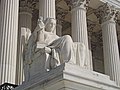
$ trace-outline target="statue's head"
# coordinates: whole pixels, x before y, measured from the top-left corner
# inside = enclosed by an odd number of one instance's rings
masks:
[[[47,18],[45,22],[45,25],[46,31],[50,32],[54,32],[56,28],[56,20],[53,18]]]

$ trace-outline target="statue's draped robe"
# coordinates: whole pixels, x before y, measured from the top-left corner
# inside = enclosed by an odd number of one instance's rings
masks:
[[[29,45],[31,46],[27,45],[29,46],[29,54],[28,58],[29,56],[30,61],[28,60],[29,63],[31,60],[31,56],[33,56],[33,53],[31,52],[35,51],[32,49],[36,48],[33,46],[36,46],[32,44],[35,44],[35,42],[39,44],[43,44],[43,43],[47,45],[43,45],[45,46],[41,48],[38,49],[44,49],[44,47],[48,47],[49,48],[51,49],[51,53],[45,53],[46,55],[46,59],[45,57],[46,63],[45,68],[47,69],[51,69],[56,67],[65,62],[68,62],[73,64],[77,64],[81,66],[84,66],[85,59],[84,61],[85,54],[84,51],[85,53],[85,48],[83,44],[79,43],[73,43],[72,39],[69,35],[65,35],[61,37],[58,36],[50,32],[43,31],[39,32],[39,34],[40,34],[42,35],[37,35],[38,33],[36,32],[34,30],[32,39],[31,44],[33,45]],[[42,38],[42,42],[41,40]]]
[[[66,35],[62,37],[60,37],[51,42],[47,47],[51,48],[52,51],[50,56],[48,58],[46,62],[48,62],[46,64],[46,68],[53,68],[65,62],[71,61],[69,62],[74,63],[76,62],[74,61],[72,61],[74,57],[73,48],[73,42],[70,36]],[[49,36],[47,41],[49,41],[50,38],[51,40],[51,36]]]
[[[56,68],[55,67],[60,65],[61,64],[65,62],[68,62],[69,60],[69,63],[76,64],[80,66],[84,66],[85,50],[85,46],[81,43],[73,43],[72,39],[69,35],[65,35],[61,37],[59,37],[56,35],[52,33],[48,32],[44,32],[44,40],[47,45],[47,47],[51,48],[51,52],[50,54],[46,53],[46,67],[45,65],[46,69]]]

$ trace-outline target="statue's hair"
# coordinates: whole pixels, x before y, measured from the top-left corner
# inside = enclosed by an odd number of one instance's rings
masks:
[[[46,26],[51,19],[52,19],[56,21],[56,19],[52,18],[46,18],[46,20],[44,22]]]
[[[56,21],[56,19],[52,18],[46,18],[45,22],[44,20],[45,26],[49,23],[49,21],[52,19]],[[56,33],[56,29],[52,31],[52,33]]]

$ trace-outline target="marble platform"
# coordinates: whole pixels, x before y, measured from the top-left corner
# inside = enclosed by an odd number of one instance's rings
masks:
[[[64,63],[66,64],[61,65],[54,69],[48,72],[46,70],[46,72],[42,74],[40,73],[35,74],[37,75],[32,76],[32,78],[27,82],[26,82],[19,86],[15,89],[13,90],[120,90],[120,86],[119,88],[115,83],[116,82],[111,81],[109,77],[109,76],[92,71],[83,69],[76,65],[72,65],[68,63]]]

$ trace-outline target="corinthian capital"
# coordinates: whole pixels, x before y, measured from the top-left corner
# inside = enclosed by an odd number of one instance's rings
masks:
[[[90,1],[91,0],[71,0],[72,4],[72,8],[78,7],[85,8],[85,10],[88,5]]]
[[[27,12],[32,13],[32,10],[35,8],[36,2],[35,0],[20,0],[20,12],[25,12],[23,11]]]
[[[73,9],[73,8],[80,7],[84,9],[87,9],[85,8],[89,6],[88,5],[90,1],[91,0],[64,0],[67,4],[67,5]]]
[[[117,20],[118,12],[113,6],[111,6],[107,3],[99,7],[98,8],[95,13],[95,14],[99,20],[100,24],[109,20],[112,21],[116,21]]]

